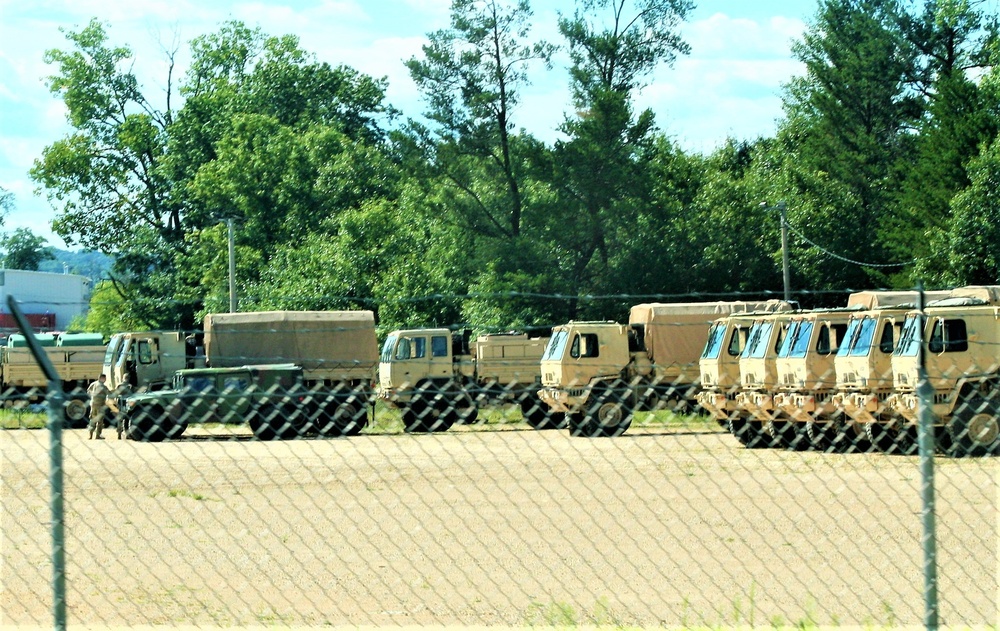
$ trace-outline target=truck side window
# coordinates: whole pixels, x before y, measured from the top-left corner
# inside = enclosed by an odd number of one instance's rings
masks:
[[[581,344],[580,335],[575,335],[572,342],[571,347],[570,353],[571,357],[575,358],[579,358],[581,355]]]
[[[152,353],[150,345],[146,339],[138,342],[138,362],[144,364],[149,364],[153,362],[152,357]]]
[[[598,357],[599,353],[598,335],[595,333],[586,333],[581,336],[583,340],[582,356],[587,358]]]
[[[736,357],[741,354],[746,342],[746,331],[741,327],[734,327],[727,350],[728,356]]]
[[[448,339],[444,336],[432,336],[431,341],[431,349],[432,357],[446,357],[448,354]]]
[[[421,358],[426,357],[426,346],[427,338],[423,337],[413,338],[414,347],[413,345],[413,353],[412,358]]]
[[[893,324],[891,321],[885,321],[879,344],[879,349],[882,353],[891,354],[895,348]]]
[[[966,326],[964,320],[938,320],[935,325],[928,344],[928,350],[933,353],[950,352],[963,352],[968,350],[968,339]]]
[[[832,351],[830,329],[828,325],[824,324],[819,330],[816,348],[817,352],[822,355],[829,355]]]
[[[410,352],[411,342],[410,338],[399,338],[396,349],[396,359],[401,360],[405,360],[410,358]]]

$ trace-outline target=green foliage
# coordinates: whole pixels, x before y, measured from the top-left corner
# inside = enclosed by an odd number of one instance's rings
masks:
[[[0,248],[4,255],[4,266],[8,269],[38,271],[41,262],[55,258],[52,248],[44,246],[47,240],[33,233],[27,228],[18,228],[13,231],[0,236]]]
[[[130,310],[125,297],[113,281],[100,281],[95,284],[91,292],[89,307],[83,322],[74,322],[73,328],[86,332],[101,333],[105,338],[109,338],[112,334],[122,331],[145,329],[144,323],[133,319],[128,315]]]

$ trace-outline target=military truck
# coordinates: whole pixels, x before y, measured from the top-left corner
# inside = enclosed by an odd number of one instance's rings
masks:
[[[764,308],[754,312],[733,314],[716,320],[710,328],[707,341],[699,361],[701,389],[696,398],[697,402],[728,431],[730,418],[736,416],[748,421],[749,413],[735,406],[740,384],[739,360],[747,344],[751,327],[759,316],[769,313],[792,311],[797,307],[794,303],[780,300],[773,300],[766,303]]]
[[[89,384],[97,379],[102,370],[102,363],[106,348],[100,334],[62,333],[57,335],[41,334],[36,337],[60,378],[66,396],[65,407],[66,419],[69,425],[85,424],[88,416],[88,397],[86,391]],[[0,351],[0,397],[5,407],[20,407],[45,398],[48,381],[21,335],[11,335]]]
[[[955,457],[1000,455],[1000,353],[1000,287],[964,288],[966,295],[935,301],[922,312],[914,310],[907,314],[899,343],[891,360],[895,393],[886,399],[886,407],[903,420],[897,428],[887,427],[882,431],[897,434],[897,440],[904,441],[913,436],[919,420],[919,398],[917,392],[921,354],[925,365],[931,393],[931,411],[940,449]]]
[[[130,439],[152,442],[181,437],[191,423],[248,423],[255,436],[262,440],[287,439],[313,433],[324,435],[339,435],[355,433],[359,429],[352,415],[341,414],[339,405],[329,397],[305,387],[302,367],[290,363],[219,368],[185,369],[175,373],[171,388],[135,394],[125,400],[122,422],[118,426],[119,439],[123,433]]]
[[[555,328],[541,361],[542,385],[539,396],[554,412],[566,414],[571,435],[593,437],[622,435],[629,428],[635,412],[665,409],[686,412],[694,407],[699,386],[699,357],[705,345],[711,322],[724,315],[757,310],[763,303],[741,302],[648,303],[632,306],[627,325],[611,322],[572,322]]]
[[[841,345],[834,360],[837,392],[832,397],[831,404],[836,410],[832,426],[825,429],[831,441],[830,448],[839,451],[868,451],[872,448],[882,451],[891,451],[904,445],[897,445],[893,435],[881,430],[895,425],[884,403],[893,391],[891,357],[900,338],[905,314],[913,309],[917,301],[917,292],[906,292],[900,297],[908,302],[886,307],[882,306],[851,316],[845,336],[846,343]],[[951,293],[946,291],[925,292],[925,300],[935,300],[947,297]]]
[[[772,314],[758,316],[750,326],[747,343],[739,359],[740,379],[740,389],[735,398],[735,413],[731,414],[729,420],[729,431],[742,444],[749,448],[766,448],[779,446],[771,431],[765,431],[781,414],[775,409],[773,399],[777,389],[778,380],[776,359],[794,312],[779,312]]]
[[[478,419],[478,410],[483,407],[517,405],[528,423],[536,429],[560,427],[564,422],[563,416],[549,411],[536,396],[540,381],[539,363],[548,338],[518,332],[480,335],[470,346],[470,330],[452,331],[441,328],[398,330],[391,332],[384,342],[380,359],[378,396],[390,406],[403,410],[404,429],[408,432],[426,432],[447,431],[454,423],[472,423]]]
[[[374,401],[374,386],[378,354],[373,311],[272,311],[207,315],[204,322],[204,353],[199,352],[198,337],[175,333],[127,333],[112,337],[104,363],[104,370],[114,394],[109,399],[110,416],[117,417],[129,397],[145,392],[161,390],[172,386],[176,371],[201,367],[216,368],[292,364],[302,368],[302,385],[325,402],[323,408],[338,407],[337,418],[347,415],[355,419],[355,424],[344,428],[343,433],[355,433],[367,424],[368,409]]]

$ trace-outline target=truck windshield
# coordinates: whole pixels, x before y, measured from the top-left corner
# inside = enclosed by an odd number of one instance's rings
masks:
[[[838,348],[837,355],[839,357],[847,356],[856,339],[860,329],[859,324],[859,320],[852,318],[849,323],[845,335],[846,343],[842,343]]]
[[[726,328],[725,322],[716,322],[711,326],[708,336],[708,340],[701,356],[704,359],[717,359],[720,353]]]
[[[813,322],[809,321],[798,321],[791,324],[787,335],[778,353],[778,357],[789,358],[800,358],[805,357],[808,350],[809,343],[813,326]]]
[[[562,358],[565,350],[568,337],[568,331],[564,330],[559,330],[554,332],[546,347],[541,361],[552,360],[557,360]]]
[[[907,317],[902,330],[899,343],[894,354],[898,356],[916,357],[919,349],[918,334],[920,319],[918,315],[913,315]]]
[[[853,357],[861,357],[868,356],[871,350],[877,321],[875,318],[866,317],[861,320],[854,338],[847,336],[849,343],[849,349],[848,354]],[[853,319],[852,324],[859,321]],[[840,350],[838,350],[838,355],[840,354]]]
[[[756,322],[752,326],[748,336],[748,342],[740,358],[746,358],[759,359],[765,356],[767,349],[768,341],[771,336],[774,324],[773,322]]]
[[[382,348],[380,358],[380,362],[391,362],[393,356],[393,352],[397,338],[395,335],[389,335],[385,341]]]
[[[104,359],[104,365],[109,366],[113,366],[122,342],[122,337],[119,335],[114,335],[110,340],[106,350],[106,353]]]

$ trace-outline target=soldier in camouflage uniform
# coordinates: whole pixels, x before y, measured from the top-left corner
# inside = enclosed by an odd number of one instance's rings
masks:
[[[98,379],[89,386],[87,391],[90,398],[90,421],[88,425],[89,433],[88,439],[93,439],[104,440],[101,435],[104,422],[104,413],[106,406],[106,401],[110,392],[108,387],[105,384],[106,376],[102,373]]]

